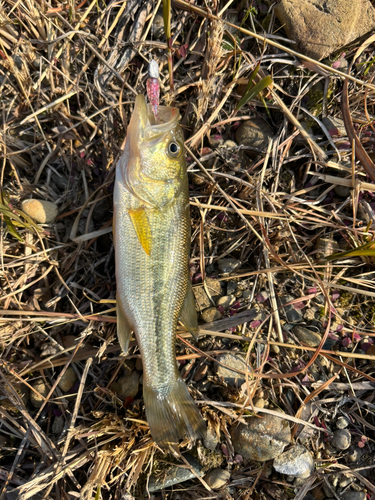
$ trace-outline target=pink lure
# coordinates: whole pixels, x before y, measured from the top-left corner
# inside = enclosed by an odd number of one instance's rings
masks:
[[[157,122],[159,118],[158,115],[158,111],[160,95],[159,70],[156,60],[151,60],[148,69],[149,77],[147,80],[147,93],[150,104],[156,120]]]

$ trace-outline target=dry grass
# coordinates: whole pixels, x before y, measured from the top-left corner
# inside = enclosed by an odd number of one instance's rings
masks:
[[[0,499],[142,498],[151,475],[163,476],[170,460],[152,443],[140,394],[134,400],[121,398],[113,385],[128,365],[133,370],[140,355],[134,340],[127,358],[122,355],[115,335],[115,279],[111,228],[114,167],[120,154],[136,93],[145,93],[148,61],[155,57],[160,65],[163,101],[177,105],[182,115],[191,188],[192,241],[191,268],[194,287],[204,287],[208,295],[207,275],[249,291],[247,299],[240,298],[221,320],[202,327],[202,339],[196,346],[182,329],[179,333],[176,352],[185,378],[210,427],[220,435],[221,443],[213,453],[200,445],[194,451],[207,471],[218,465],[232,470],[229,488],[215,493],[199,478],[174,488],[167,498],[302,499],[312,488],[318,494],[334,473],[351,474],[369,495],[375,494],[373,464],[375,422],[373,412],[375,311],[374,260],[375,98],[372,45],[358,43],[346,48],[346,58],[351,64],[349,78],[343,86],[344,71],[297,55],[270,11],[250,11],[239,27],[238,15],[249,7],[245,1],[237,12],[231,4],[208,2],[211,11],[207,18],[206,1],[194,6],[175,0],[172,16],[174,91],[169,88],[167,45],[163,36],[156,38],[158,2],[61,2],[4,0],[0,1],[1,213],[0,434]],[[301,439],[316,459],[317,471],[298,489],[271,473],[270,463],[236,462],[229,432],[232,425],[255,411],[253,401],[262,396],[270,405],[258,411],[272,414],[280,407],[293,427],[294,439]],[[289,330],[279,296],[291,295],[290,303],[324,328],[318,348],[304,347]],[[350,419],[354,447],[361,442],[366,450],[354,470],[343,453],[331,456],[326,449],[334,420],[343,413]],[[274,132],[265,151],[228,145],[241,121],[254,116],[266,119]],[[244,351],[252,368],[241,391],[228,387],[215,374],[218,353]],[[20,209],[22,200],[33,196],[57,203],[60,216],[50,225],[35,224]],[[235,113],[250,76],[260,61],[259,79],[271,73],[274,84]],[[229,276],[219,274],[217,261],[228,256],[239,260],[242,266]],[[327,115],[345,119],[346,133],[327,129],[321,119]],[[69,367],[79,379],[68,392],[58,384]],[[194,375],[207,363],[209,376],[197,383]],[[332,261],[325,258],[344,249],[345,255]],[[30,402],[30,392],[39,398],[39,409]]]

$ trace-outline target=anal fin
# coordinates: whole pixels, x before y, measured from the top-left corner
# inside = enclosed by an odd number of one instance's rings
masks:
[[[127,354],[129,346],[130,339],[132,328],[127,319],[123,307],[118,297],[116,303],[117,325],[117,334],[120,345],[125,355]]]
[[[180,320],[188,331],[192,334],[197,342],[199,335],[199,330],[195,305],[195,301],[190,280],[188,278],[188,286],[187,291],[180,315]]]
[[[129,215],[131,219],[139,241],[147,255],[150,255],[151,251],[151,241],[152,237],[150,224],[148,219],[144,208],[140,208],[135,210],[128,210]]]

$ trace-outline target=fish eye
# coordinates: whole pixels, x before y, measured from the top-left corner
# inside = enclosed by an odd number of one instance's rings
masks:
[[[175,141],[171,141],[168,145],[168,152],[169,156],[174,157],[178,157],[181,153],[182,148],[181,147],[179,143]]]

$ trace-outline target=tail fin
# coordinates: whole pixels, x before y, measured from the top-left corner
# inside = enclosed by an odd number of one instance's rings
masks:
[[[144,384],[144,398],[147,418],[152,436],[155,442],[163,449],[175,449],[181,439],[186,437],[193,441],[199,438],[204,438],[206,431],[206,425],[204,420],[188,391],[187,386],[179,376],[173,386],[166,387],[159,389],[152,388]]]

